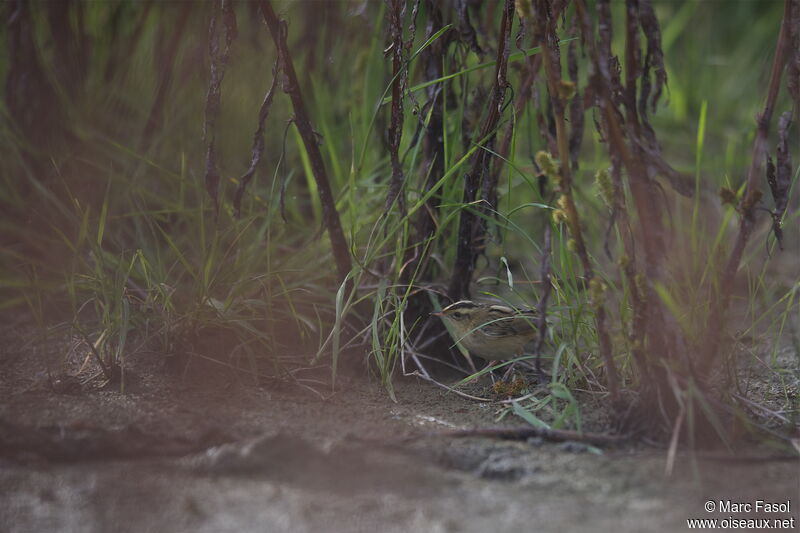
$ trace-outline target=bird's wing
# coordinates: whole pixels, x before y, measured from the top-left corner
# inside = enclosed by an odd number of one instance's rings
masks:
[[[492,306],[489,310],[489,319],[486,324],[482,325],[478,329],[482,333],[491,337],[500,337],[518,335],[526,335],[535,333],[536,329],[535,321],[537,317],[532,314],[522,314],[514,313],[512,309],[499,306]]]

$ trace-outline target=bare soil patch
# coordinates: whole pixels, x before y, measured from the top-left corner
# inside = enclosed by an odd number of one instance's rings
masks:
[[[23,335],[8,332],[0,360],[0,522],[10,532],[280,531],[686,531],[686,518],[727,518],[727,514],[703,510],[706,501],[791,501],[791,513],[762,515],[770,518],[797,517],[800,504],[800,463],[796,461],[739,462],[678,457],[674,474],[664,477],[665,451],[634,445],[604,449],[600,455],[581,443],[433,437],[428,434],[455,428],[525,425],[510,415],[496,422],[497,405],[471,402],[417,380],[399,380],[395,404],[377,384],[366,378],[342,378],[339,391],[327,401],[299,388],[273,382],[256,388],[213,366],[181,376],[165,371],[158,353],[131,358],[127,393],[113,386],[97,388],[97,380],[83,384],[67,376],[54,385],[44,371],[43,359],[64,348],[64,344],[26,345]],[[587,417],[590,430],[602,430],[604,416]]]

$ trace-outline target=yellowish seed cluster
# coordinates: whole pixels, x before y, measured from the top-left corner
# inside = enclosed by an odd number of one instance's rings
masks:
[[[614,202],[614,189],[607,169],[602,169],[597,171],[595,178],[595,186],[597,187],[598,193],[604,202],[609,208],[613,206]]]
[[[570,252],[574,253],[578,253],[578,247],[577,243],[574,239],[570,238],[567,242],[567,248]]]
[[[554,159],[551,154],[545,151],[539,151],[535,156],[535,161],[544,174],[550,178],[555,179],[559,177],[558,167]]]
[[[568,80],[563,80],[563,79],[559,81],[558,92],[558,96],[563,100],[568,100],[572,99],[575,95],[577,90],[575,82]]]
[[[589,288],[590,302],[593,308],[597,310],[605,304],[605,294],[607,290],[607,285],[601,280],[597,278],[592,278],[589,284]]]
[[[516,0],[515,5],[516,11],[520,19],[525,19],[533,17],[533,13],[532,4],[531,0]]]
[[[553,210],[552,215],[553,222],[557,224],[564,223],[568,221],[567,215],[565,211],[557,208]]]

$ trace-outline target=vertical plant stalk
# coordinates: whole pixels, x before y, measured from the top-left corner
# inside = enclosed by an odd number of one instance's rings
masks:
[[[549,297],[552,289],[551,272],[552,228],[549,220],[545,222],[544,237],[544,243],[542,253],[540,276],[540,282],[543,286],[543,290],[537,308],[538,313],[537,324],[538,336],[534,347],[535,361],[535,367],[537,374],[542,375],[541,364],[541,353],[547,329],[547,309]]]
[[[625,33],[625,85],[621,88],[626,119],[624,133],[617,113],[613,118],[609,117],[610,111],[606,105],[606,121],[618,156],[626,165],[631,190],[644,237],[645,267],[646,277],[637,275],[635,262],[629,260],[624,268],[632,290],[632,302],[635,306],[632,337],[635,361],[643,361],[642,378],[656,385],[648,389],[656,394],[652,398],[663,404],[668,384],[663,364],[649,366],[644,359],[642,340],[649,340],[651,349],[661,360],[675,362],[679,356],[683,358],[687,372],[693,372],[693,361],[689,358],[681,332],[673,315],[665,310],[654,287],[665,279],[666,254],[668,237],[663,221],[663,211],[654,174],[659,173],[670,179],[673,188],[681,194],[687,194],[686,180],[663,161],[647,112],[648,106],[654,110],[667,80],[660,43],[660,31],[649,0],[626,0]],[[602,0],[601,15],[608,20],[609,38],[611,31],[609,0]],[[644,61],[641,54],[640,27],[646,37],[647,49]],[[635,258],[633,242],[626,249],[627,258]],[[630,223],[624,207],[620,212],[623,225]],[[603,56],[600,60],[610,61],[610,40]],[[655,68],[655,86],[650,81],[650,70]],[[629,140],[629,149],[625,150],[624,135]],[[637,104],[637,80],[640,84],[639,100]],[[630,230],[629,225],[621,231]]]
[[[755,225],[755,208],[762,195],[758,182],[764,174],[764,165],[766,158],[769,129],[777,98],[786,59],[791,29],[792,11],[793,0],[785,0],[784,15],[778,39],[764,107],[757,119],[757,129],[753,146],[751,163],[748,174],[744,195],[738,207],[740,215],[740,227],[735,243],[722,274],[718,290],[715,296],[711,312],[704,356],[700,368],[700,377],[706,376],[718,354],[722,330],[721,326],[730,303],[735,277],[739,267],[743,253]]]
[[[619,389],[617,372],[612,353],[611,341],[607,331],[605,306],[602,300],[603,285],[601,281],[596,279],[584,239],[579,217],[572,193],[572,182],[569,144],[565,118],[565,102],[567,94],[574,91],[574,85],[561,79],[561,65],[555,26],[555,15],[552,11],[549,0],[537,0],[536,5],[535,23],[540,40],[551,105],[554,113],[559,161],[559,183],[561,195],[559,206],[565,214],[569,231],[574,243],[574,249],[581,262],[586,283],[592,295],[599,342],[600,354],[605,364],[609,391],[612,404],[617,405],[619,401]]]
[[[390,51],[392,58],[392,66],[393,80],[391,94],[391,114],[388,140],[392,172],[387,195],[385,208],[387,213],[396,200],[401,214],[405,214],[405,196],[403,192],[404,177],[399,155],[399,150],[403,129],[403,96],[407,79],[407,67],[404,60],[403,19],[406,5],[404,0],[389,0],[390,6],[388,12],[388,28],[391,42]]]
[[[210,79],[206,102],[203,138],[206,143],[206,160],[205,183],[206,188],[213,201],[215,216],[219,214],[219,187],[220,177],[217,163],[216,150],[216,122],[220,112],[221,92],[221,86],[230,55],[231,46],[237,35],[237,28],[235,15],[232,5],[232,0],[218,0],[214,4],[209,30]],[[220,15],[225,28],[225,47],[220,51],[218,27]]]
[[[652,383],[652,376],[646,359],[644,345],[648,314],[647,300],[641,280],[636,268],[636,250],[634,236],[631,229],[631,224],[627,209],[621,172],[621,163],[617,157],[613,157],[611,172],[611,198],[609,198],[612,210],[612,224],[618,224],[622,238],[624,257],[620,258],[619,265],[628,284],[633,312],[633,316],[629,330],[627,334],[631,347],[634,362],[644,383]]]
[[[288,47],[286,41],[286,25],[278,19],[269,0],[260,0],[261,11],[277,49],[282,72],[284,73],[284,91],[290,96],[295,114],[294,120],[305,146],[318,189],[320,202],[322,207],[324,223],[329,235],[340,281],[344,281],[351,269],[351,262],[348,245],[343,230],[314,130],[311,124]]]
[[[664,402],[670,402],[669,408],[677,407],[670,395],[671,388],[666,369],[674,365],[676,356],[682,355],[690,372],[692,363],[688,359],[688,352],[675,320],[665,311],[655,290],[655,284],[662,280],[666,249],[661,207],[657,187],[650,176],[657,173],[667,177],[676,191],[682,194],[686,192],[685,180],[662,160],[650,128],[636,113],[635,101],[622,85],[617,70],[618,63],[611,50],[612,26],[609,0],[598,0],[598,33],[597,42],[585,0],[575,0],[576,13],[591,64],[589,83],[601,120],[602,133],[607,143],[618,194],[623,190],[619,174],[623,166],[627,172],[633,203],[637,211],[644,251],[644,276],[636,273],[636,256],[627,212],[617,200],[614,215],[621,219],[625,247],[627,264],[623,266],[630,285],[637,291],[633,296],[634,316],[632,337],[635,359],[643,369],[641,387],[645,396],[644,411],[649,412],[664,407]],[[626,52],[632,60],[627,73],[628,88],[635,87],[636,76],[646,76],[649,71],[639,68],[638,53],[630,48],[639,41],[635,17],[627,18]],[[651,87],[643,88],[639,103],[648,99],[652,106],[666,77],[657,72],[655,93],[650,97]],[[648,60],[655,66],[659,65],[657,35],[648,35]],[[653,32],[654,18],[647,14],[648,0],[639,0],[639,18]],[[621,107],[625,109],[628,120],[623,122]],[[670,425],[673,418],[667,415],[665,421]],[[652,351],[653,357],[644,356]]]
[[[449,296],[454,300],[469,296],[469,287],[477,258],[484,245],[485,227],[479,223],[477,215],[470,211],[471,205],[475,202],[479,188],[483,180],[487,178],[491,156],[491,151],[496,135],[496,129],[499,122],[505,99],[505,94],[508,84],[506,78],[509,52],[510,36],[514,13],[514,0],[506,0],[502,14],[498,45],[494,82],[488,107],[488,113],[477,139],[486,139],[483,148],[476,151],[473,157],[470,172],[464,176],[463,204],[469,208],[462,207],[459,226],[456,259],[448,291]]]
[[[605,97],[603,101],[606,121],[614,151],[620,156],[627,169],[631,191],[636,204],[644,234],[644,245],[647,276],[650,281],[662,279],[663,258],[666,247],[663,227],[661,206],[656,195],[656,186],[648,176],[642,144],[634,141],[641,138],[641,125],[636,104],[636,90],[637,80],[642,73],[639,45],[639,23],[637,2],[627,0],[625,49],[626,63],[622,102],[625,112],[625,124],[627,131],[623,129],[621,118],[612,106],[613,82],[609,76],[602,76]],[[603,54],[598,58],[598,62],[605,62],[607,66],[611,62],[610,39]],[[609,0],[602,0],[599,8],[607,13],[609,37],[611,32]],[[631,145],[629,149],[625,142],[626,132]]]

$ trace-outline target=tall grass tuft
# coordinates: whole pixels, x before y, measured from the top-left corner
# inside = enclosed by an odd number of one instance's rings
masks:
[[[98,375],[124,386],[129,361],[147,349],[164,353],[183,373],[205,362],[246,383],[283,378],[326,397],[343,369],[365,364],[392,397],[400,369],[436,381],[435,367],[453,370],[462,386],[480,376],[429,312],[458,298],[472,298],[540,309],[540,339],[526,357],[538,371],[538,383],[514,388],[505,412],[539,426],[583,428],[583,402],[604,403],[618,427],[641,428],[670,443],[716,440],[733,445],[733,419],[757,431],[797,418],[798,285],[796,136],[798,71],[797,1],[736,3],[721,19],[712,4],[533,0],[451,4],[428,1],[292,3],[214,1],[203,5],[27,2],[11,1],[0,68],[5,85],[0,132],[0,266],[4,311],[27,310],[43,332],[57,322],[77,337]],[[754,396],[748,387],[757,378],[774,385],[770,398]]]

